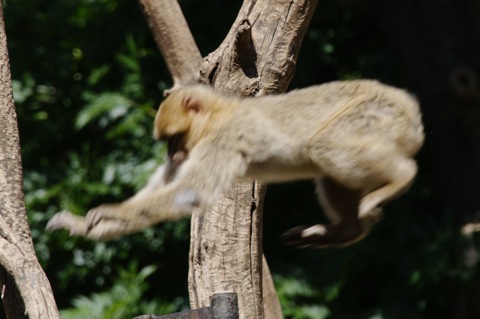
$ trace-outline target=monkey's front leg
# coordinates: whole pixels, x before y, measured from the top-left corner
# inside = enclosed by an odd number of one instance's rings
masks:
[[[153,224],[148,218],[144,218],[135,211],[135,207],[140,207],[151,199],[154,194],[166,186],[170,180],[174,177],[179,164],[170,162],[160,166],[152,176],[146,186],[140,190],[137,194],[125,202],[118,204],[108,204],[102,205],[90,210],[86,217],[75,215],[67,211],[64,211],[56,214],[51,218],[46,227],[48,230],[65,229],[70,231],[70,235],[74,236],[84,236],[93,239],[107,239],[120,236],[138,231]]]
[[[85,221],[88,235],[92,232],[96,232],[98,227],[102,228],[104,224],[124,225],[123,227],[128,228],[122,233],[131,233],[151,226],[160,222],[175,220],[191,215],[192,211],[196,208],[198,201],[194,191],[184,190],[178,190],[177,187],[167,187],[155,192],[140,195],[140,193],[126,201],[118,204],[104,204],[90,210],[87,214]]]
[[[119,204],[105,204],[97,207],[90,210],[85,217],[72,214],[71,212],[65,211],[55,214],[48,223],[46,229],[51,230],[64,229],[69,231],[71,236],[83,236],[91,239],[100,240],[106,240],[140,231],[160,221],[175,218],[167,218],[167,215],[158,213],[150,215],[146,214],[142,214],[142,210],[135,210],[129,205],[124,202]],[[176,216],[181,218],[181,215]]]

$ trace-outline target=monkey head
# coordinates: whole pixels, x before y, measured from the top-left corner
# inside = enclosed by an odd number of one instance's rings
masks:
[[[217,94],[212,89],[204,86],[189,86],[177,90],[173,92],[161,103],[154,122],[154,130],[153,135],[156,140],[163,141],[167,143],[169,159],[177,165],[184,161],[193,147],[203,138],[214,120],[213,118],[220,113],[226,108],[221,105]]]

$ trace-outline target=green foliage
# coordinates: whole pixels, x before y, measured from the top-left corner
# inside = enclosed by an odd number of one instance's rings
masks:
[[[278,296],[283,307],[284,316],[288,318],[305,319],[326,319],[331,314],[327,307],[318,305],[319,298],[320,296],[319,291],[314,290],[309,284],[301,280],[294,278],[287,278],[279,276],[275,276],[274,281]]]
[[[75,298],[72,302],[74,308],[63,310],[60,314],[63,319],[82,319],[86,318],[97,319],[113,319],[130,318],[137,315],[151,313],[161,314],[175,312],[182,303],[180,297],[171,303],[163,302],[159,300],[149,302],[143,301],[143,295],[149,286],[147,282],[148,277],[157,270],[155,266],[148,266],[138,271],[138,267],[133,262],[127,270],[120,270],[118,274],[118,278],[111,288],[105,291],[93,294],[89,297],[81,296]]]
[[[66,232],[49,233],[44,231],[47,220],[56,212],[65,209],[81,214],[99,203],[121,201],[143,186],[149,175],[162,160],[165,146],[154,144],[151,138],[152,122],[156,107],[162,98],[162,89],[170,86],[166,81],[169,77],[161,60],[138,4],[107,0],[99,1],[84,0],[73,2],[27,1],[9,0],[6,4],[6,20],[13,80],[13,89],[18,113],[24,171],[24,186],[28,215],[37,254],[49,277],[60,309],[77,305],[81,314],[81,305],[98,302],[98,316],[114,309],[120,315],[125,309],[139,312],[148,310],[169,312],[185,306],[189,224],[187,220],[176,223],[168,223],[129,237],[113,241],[96,243],[79,238],[70,238]],[[146,265],[154,265],[159,270],[149,275],[149,280],[164,282],[161,289],[135,284],[146,280],[146,273],[136,271]],[[140,294],[154,303],[140,302]],[[130,293],[128,298],[122,296],[122,290]],[[76,310],[69,310],[65,314],[75,315]],[[93,294],[92,298],[78,297]]]

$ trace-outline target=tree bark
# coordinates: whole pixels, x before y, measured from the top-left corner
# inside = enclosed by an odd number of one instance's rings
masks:
[[[162,1],[150,0],[140,0],[141,6],[159,49],[166,63],[174,82],[174,89],[183,85],[200,81],[199,70],[202,64],[202,58],[199,50],[189,29],[180,7],[177,1],[167,0]]]
[[[189,286],[190,303],[192,308],[198,308],[208,306],[212,293],[225,292],[237,292],[240,312],[240,318],[263,318],[263,306],[264,298],[262,288],[262,214],[262,210],[265,187],[256,183],[236,183],[230,190],[221,197],[210,211],[201,215],[192,216],[190,255]],[[277,300],[276,295],[270,297]],[[265,279],[271,282],[271,277]],[[267,303],[273,303],[268,299]]]
[[[22,184],[22,171],[19,138],[16,115],[12,93],[11,79],[3,14],[3,4],[0,2],[0,263],[3,268],[0,272],[0,281],[3,299],[7,318],[60,318],[54,299],[50,284],[36,257],[29,228],[27,221]]]
[[[198,64],[198,49],[192,49],[193,38],[180,11],[167,9],[177,5],[175,0],[156,1],[152,0],[140,0],[154,36],[172,74],[175,88],[198,78],[203,82],[214,86],[217,90],[236,95],[245,96],[284,92],[293,76],[301,43],[318,1],[304,0],[300,1],[280,0],[245,1],[228,35],[219,48],[205,59],[202,65]],[[221,197],[210,211],[192,216],[189,282],[190,305],[193,309],[207,306],[213,293],[232,291],[237,293],[241,318],[277,319],[282,317],[280,305],[274,290],[273,282],[262,249],[262,209],[265,185],[257,183],[237,183]],[[188,64],[189,68],[179,68]]]
[[[231,190],[222,196],[216,204],[207,214],[192,216],[189,282],[191,307],[202,307],[208,304],[210,295],[215,292],[224,291],[233,291],[239,294],[240,318],[282,318],[281,311],[278,299],[272,292],[273,283],[267,265],[263,266],[261,236],[261,216],[265,186],[258,183],[237,182]],[[217,50],[206,57],[201,72],[203,81],[214,86],[217,90],[240,96],[248,96],[284,92],[293,76],[300,47],[318,1],[265,1],[244,1],[236,20],[226,38]]]

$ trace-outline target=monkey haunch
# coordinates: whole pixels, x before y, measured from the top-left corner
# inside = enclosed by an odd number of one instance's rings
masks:
[[[167,142],[169,158],[166,164],[158,169],[145,188],[123,203],[102,205],[89,211],[85,219],[64,211],[51,218],[47,229],[67,228],[72,234],[101,239],[114,237],[133,232],[162,221],[178,219],[188,215],[194,210],[206,211],[236,178],[255,179],[267,182],[278,182],[302,179],[314,179],[319,200],[332,223],[326,226],[298,227],[284,235],[290,243],[303,247],[343,246],[360,240],[379,219],[382,205],[408,188],[417,170],[415,162],[412,158],[422,145],[424,138],[420,112],[416,100],[405,91],[383,85],[375,81],[359,80],[357,81],[335,82],[294,91],[287,94],[240,99],[221,95],[206,86],[192,86],[175,91],[162,103],[155,120],[154,137]]]

